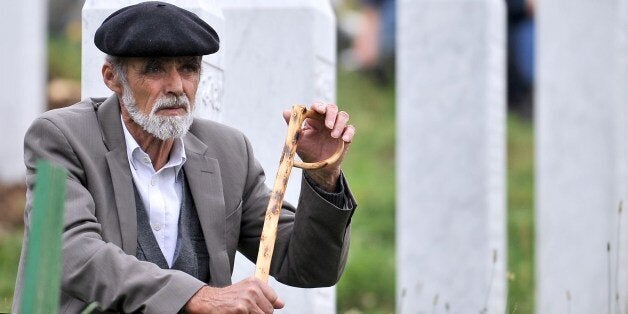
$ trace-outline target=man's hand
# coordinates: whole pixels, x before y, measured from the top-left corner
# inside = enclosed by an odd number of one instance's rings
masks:
[[[526,13],[531,17],[533,17],[535,15],[536,5],[536,0],[526,0],[525,3]]]
[[[185,305],[185,313],[272,313],[274,309],[281,309],[284,305],[272,288],[255,277],[251,277],[227,287],[221,288],[217,288],[206,286],[202,287]]]
[[[326,117],[324,121],[320,121],[312,119],[307,119],[298,140],[297,147],[297,153],[304,162],[315,162],[323,160],[331,156],[337,149],[339,144],[338,142],[341,138],[345,143],[344,151],[338,161],[323,168],[315,170],[307,170],[309,176],[312,179],[325,190],[330,191],[334,190],[340,174],[340,165],[346,154],[355,133],[355,127],[349,124],[349,114],[344,111],[340,111],[336,105],[316,102],[310,108]],[[284,119],[289,122],[291,111],[286,109],[283,113]]]

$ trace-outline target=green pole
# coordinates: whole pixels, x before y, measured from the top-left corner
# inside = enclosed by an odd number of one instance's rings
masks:
[[[30,216],[30,224],[28,234],[27,246],[21,309],[21,313],[58,313],[60,293],[61,267],[62,262],[61,257],[62,234],[67,175],[64,169],[53,165],[48,162],[40,161],[37,165],[37,174],[34,192],[34,201]]]

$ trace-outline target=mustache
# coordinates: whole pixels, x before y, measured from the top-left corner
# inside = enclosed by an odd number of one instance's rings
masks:
[[[190,106],[189,98],[185,95],[176,96],[172,95],[173,96],[164,96],[157,99],[154,106],[152,111],[155,112],[161,109],[172,109],[183,108],[189,112]]]

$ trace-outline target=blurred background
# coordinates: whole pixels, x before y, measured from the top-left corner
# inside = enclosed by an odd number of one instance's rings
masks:
[[[393,313],[395,309],[395,44],[395,0],[334,0],[338,29],[338,53],[337,102],[350,113],[359,133],[345,164],[345,170],[360,206],[353,220],[353,233],[349,262],[337,289],[338,313]],[[534,6],[532,1],[508,1],[508,147],[508,277],[509,281],[508,312],[531,313],[534,308],[533,282],[534,232],[533,209],[533,163],[532,104],[534,33]],[[82,0],[49,0],[47,27],[48,32],[47,47],[47,81],[47,109],[72,105],[80,99],[81,52],[81,14]],[[0,312],[9,312],[21,245],[25,186],[18,184],[4,184],[0,189]]]

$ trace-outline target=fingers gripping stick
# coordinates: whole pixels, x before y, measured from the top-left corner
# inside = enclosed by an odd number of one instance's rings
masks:
[[[311,109],[307,109],[302,106],[296,105],[292,107],[286,139],[275,181],[267,209],[263,228],[260,240],[260,245],[257,259],[255,276],[264,282],[268,282],[269,271],[277,233],[278,221],[290,173],[293,166],[308,170],[321,168],[337,161],[344,149],[344,141],[339,139],[340,144],[336,152],[330,157],[322,161],[311,163],[306,163],[294,160],[294,156],[297,148],[297,142],[303,122],[308,118],[323,121],[325,117]]]

